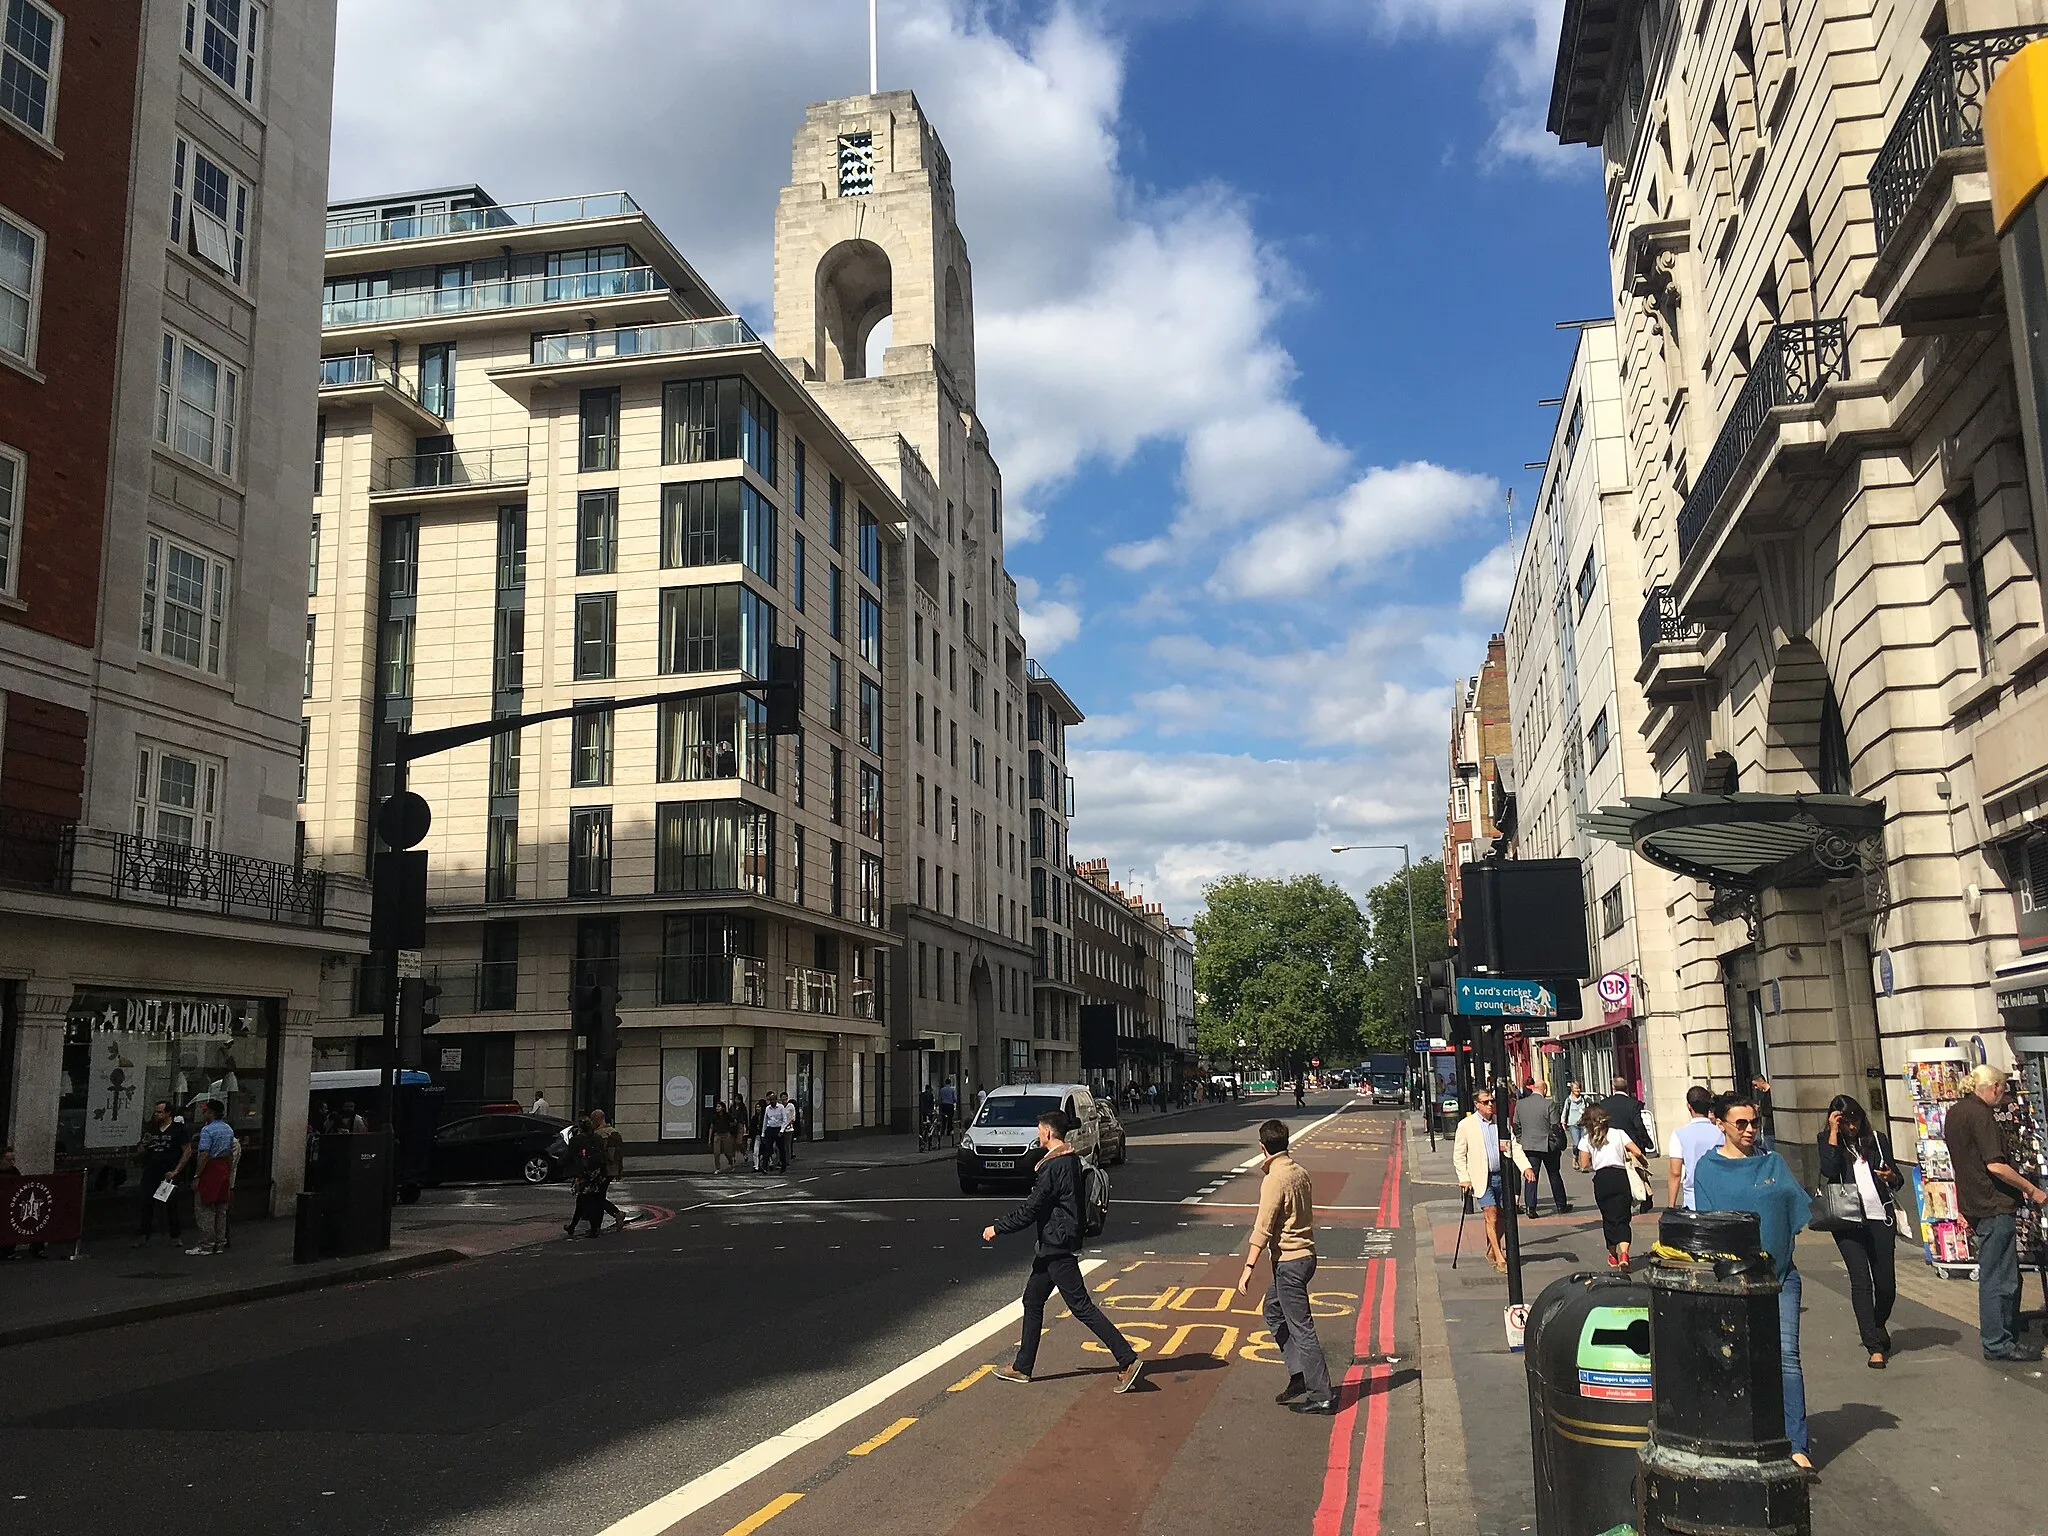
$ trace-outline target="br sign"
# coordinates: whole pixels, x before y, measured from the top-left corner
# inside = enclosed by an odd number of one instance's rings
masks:
[[[1463,1016],[1549,1018],[1556,1015],[1557,999],[1552,989],[1538,981],[1500,978],[1458,977],[1455,986],[1456,1013]]]

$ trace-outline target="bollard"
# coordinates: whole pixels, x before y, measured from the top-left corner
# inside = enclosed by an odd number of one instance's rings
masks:
[[[1525,1336],[1525,1358],[1530,1405],[1537,1527],[1540,1536],[1594,1536],[1631,1523],[1636,1513],[1637,1456],[1647,1431],[1652,1395],[1647,1289],[1615,1274],[1574,1274],[1550,1283],[1531,1306]]]
[[[313,1262],[323,1257],[321,1240],[323,1215],[321,1196],[313,1191],[302,1191],[297,1195],[295,1205],[293,1263]]]
[[[1649,1282],[1653,1397],[1649,1436],[1638,1455],[1638,1526],[1644,1536],[1697,1536],[1811,1536],[1809,1487],[1785,1437],[1778,1318],[1779,1283],[1760,1242],[1757,1216],[1744,1212],[1694,1212],[1681,1209],[1664,1213]]]

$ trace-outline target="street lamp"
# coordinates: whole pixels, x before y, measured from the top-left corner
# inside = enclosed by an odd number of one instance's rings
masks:
[[[1405,843],[1358,845],[1333,845],[1330,851],[1334,854],[1356,851],[1400,851],[1403,856],[1404,887],[1408,919],[1408,941],[1411,954],[1411,1006],[1418,997],[1422,979],[1420,971],[1416,937],[1410,845]],[[1432,1078],[1430,1095],[1431,1103],[1425,1106],[1425,1118],[1433,1150],[1435,1145],[1434,1087]],[[1411,1020],[1411,1027],[1420,1026],[1420,1013],[1418,1009]],[[1430,1077],[1426,1060],[1422,1063],[1426,1077]]]

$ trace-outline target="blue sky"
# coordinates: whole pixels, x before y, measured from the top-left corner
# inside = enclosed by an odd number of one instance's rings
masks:
[[[1506,604],[1506,490],[1526,508],[1549,437],[1573,337],[1555,324],[1609,311],[1597,157],[1549,143],[1541,124],[1556,36],[1555,0],[1135,0],[1097,5],[882,0],[882,88],[914,88],[947,143],[976,282],[981,407],[1009,488],[1011,550],[1034,649],[1091,717],[1073,739],[1076,856],[1098,855],[1185,921],[1217,873],[1325,871],[1360,892],[1399,855],[1331,856],[1332,842],[1440,841],[1452,679],[1475,668]],[[627,187],[730,302],[766,328],[774,204],[805,103],[865,88],[865,8],[861,1],[503,0],[342,0],[332,185],[335,196],[476,179],[506,200]]]

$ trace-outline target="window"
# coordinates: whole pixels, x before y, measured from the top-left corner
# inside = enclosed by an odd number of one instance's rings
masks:
[[[515,1009],[517,1005],[517,988],[519,923],[515,920],[496,920],[485,923],[480,961],[478,997],[479,1009],[489,1011]]]
[[[863,590],[859,596],[860,628],[859,642],[862,659],[878,671],[882,669],[882,608],[879,599]]]
[[[927,819],[925,803],[926,781],[923,775],[917,775],[915,780],[916,800],[916,825],[921,826],[927,825]]]
[[[613,711],[604,710],[573,716],[571,723],[571,787],[605,787],[612,783]]]
[[[842,550],[842,527],[844,496],[843,482],[836,476],[828,476],[827,535],[828,544],[835,551]]]
[[[508,731],[490,737],[489,792],[492,797],[516,797],[519,791],[520,777],[520,732]]]
[[[303,687],[302,697],[309,698],[313,697],[317,620],[315,616],[308,615],[306,622]]]
[[[922,743],[925,739],[924,710],[924,698],[920,692],[914,695],[914,705],[913,718],[915,741]]]
[[[227,474],[233,473],[235,424],[240,380],[240,372],[173,333],[164,332],[161,349],[156,438],[178,453]],[[5,267],[0,265],[0,288],[4,288]]]
[[[844,808],[843,803],[845,755],[843,749],[835,747],[831,749],[829,793],[829,815],[832,822],[842,824],[844,820]]]
[[[827,629],[830,636],[835,639],[841,638],[843,633],[843,588],[842,571],[836,564],[827,564]]]
[[[0,112],[42,138],[52,140],[63,22],[57,13],[34,0],[7,0],[5,33],[0,35]]]
[[[800,614],[805,609],[805,542],[803,534],[793,534],[792,579],[792,602],[794,610]]]
[[[863,852],[858,855],[858,888],[856,917],[862,924],[876,928],[883,927],[883,861],[879,855]]]
[[[767,732],[767,705],[753,698],[729,695],[716,698],[667,702],[659,706],[657,779],[663,782],[687,782],[741,778],[763,789],[774,789],[774,737]]]
[[[800,729],[791,736],[790,761],[790,793],[794,804],[801,808],[805,803],[805,733]]]
[[[324,486],[324,472],[325,442],[327,434],[326,419],[324,413],[316,416],[316,429],[312,470],[312,491],[317,496],[322,493]],[[318,589],[309,587],[309,595]],[[318,520],[316,516],[315,521],[316,535]]]
[[[858,768],[857,826],[861,834],[879,839],[883,834],[883,782],[881,770],[877,767],[863,763]]]
[[[1610,936],[1620,930],[1624,922],[1623,900],[1621,886],[1617,883],[1600,897],[1601,930],[1603,936]]]
[[[0,211],[0,351],[32,367],[36,348],[44,243],[40,231]]]
[[[1944,504],[1956,529],[1962,557],[1961,572],[1965,592],[1966,612],[1974,638],[1980,672],[1989,673],[1994,652],[1981,520],[1973,490],[1967,488]]]
[[[516,608],[498,609],[495,616],[493,666],[493,690],[500,693],[523,690],[524,610]]]
[[[455,345],[451,343],[431,343],[421,345],[419,356],[419,399],[425,408],[445,420],[453,416],[454,400]]]
[[[584,472],[614,470],[618,467],[620,395],[616,388],[581,391],[580,400],[579,451],[579,470]]]
[[[838,192],[841,197],[866,195],[873,190],[873,137],[869,131],[840,135],[837,142],[838,164]]]
[[[297,800],[301,805],[307,800],[309,788],[311,727],[312,723],[309,718],[302,718],[301,723]]]
[[[1597,764],[1609,746],[1609,726],[1607,712],[1604,706],[1596,716],[1592,725],[1587,732],[1588,765]]]
[[[493,814],[488,818],[486,835],[485,898],[487,902],[512,901],[517,897],[518,857],[518,831],[516,814]],[[515,777],[517,756],[515,747],[513,754]]]
[[[957,767],[959,763],[958,740],[958,721],[948,722],[948,759],[951,766]]]
[[[612,593],[579,594],[576,600],[573,664],[572,673],[575,680],[608,679],[614,675],[616,594]]]
[[[225,564],[159,535],[148,536],[140,638],[142,651],[215,675],[221,674],[227,598],[228,569]]]
[[[27,460],[19,451],[0,445],[0,594],[12,594],[15,589],[18,565],[18,534],[21,523],[21,509],[26,487]]]
[[[612,813],[610,807],[583,807],[570,811],[568,893],[571,897],[609,895],[611,888],[611,853]]]
[[[588,491],[579,494],[577,504],[577,536],[576,575],[609,574],[615,570],[618,529],[617,490]]]
[[[772,605],[738,583],[662,589],[657,668],[663,674],[693,673],[739,669],[756,678],[766,678],[775,632],[775,611]]]
[[[840,658],[833,656],[827,658],[828,723],[831,730],[843,733],[843,701],[844,687],[843,683],[844,667]]]
[[[231,90],[250,103],[255,101],[260,50],[266,41],[261,7],[253,0],[186,0],[183,45],[186,52]]]
[[[879,587],[882,581],[880,540],[878,520],[863,503],[857,506],[858,546],[859,568],[865,577]]]
[[[200,848],[213,848],[220,791],[221,766],[217,761],[145,745],[138,748],[138,769],[133,828],[136,837]]]
[[[497,590],[502,591],[523,590],[525,585],[526,545],[526,507],[519,505],[501,507],[499,511],[497,546]]]
[[[790,498],[790,508],[797,518],[802,519],[806,517],[805,505],[807,476],[807,464],[806,445],[800,440],[793,440],[793,471]]]
[[[845,848],[841,842],[832,839],[828,846],[829,859],[828,864],[829,909],[833,916],[844,916],[844,878]]]
[[[797,907],[805,904],[805,866],[806,860],[805,829],[799,825],[793,829],[791,849],[791,880],[790,899]]]
[[[1579,613],[1583,615],[1593,595],[1596,584],[1596,577],[1593,552],[1589,550],[1577,577],[1575,585]]]
[[[753,467],[771,487],[777,483],[776,460],[777,412],[748,381],[736,378],[670,382],[663,390],[662,463],[675,464],[740,459]]]
[[[738,802],[688,801],[658,804],[656,821],[655,890],[661,893],[733,892],[773,896],[773,814]]]
[[[983,677],[978,669],[970,667],[970,706],[977,713],[983,712]]]
[[[948,830],[951,842],[957,845],[960,841],[960,826],[959,801],[957,796],[950,796],[949,801]]]
[[[777,580],[777,519],[774,505],[740,479],[676,484],[663,487],[661,546],[662,568],[688,568],[742,562],[772,586]]]
[[[970,738],[970,771],[973,782],[981,785],[984,781],[984,755],[982,743],[976,738]]]
[[[864,676],[859,678],[859,694],[857,724],[857,740],[859,745],[879,755],[883,752],[883,696],[880,684]]]
[[[1461,779],[1453,783],[1453,809],[1452,820],[1465,823],[1471,819],[1470,792],[1468,783]]]
[[[406,699],[412,696],[413,680],[414,619],[411,614],[394,614],[385,618],[380,642],[380,660],[381,674],[378,680],[380,696],[389,699]]]
[[[170,235],[171,244],[192,253],[237,284],[242,281],[251,189],[202,148],[181,136],[174,139]]]

